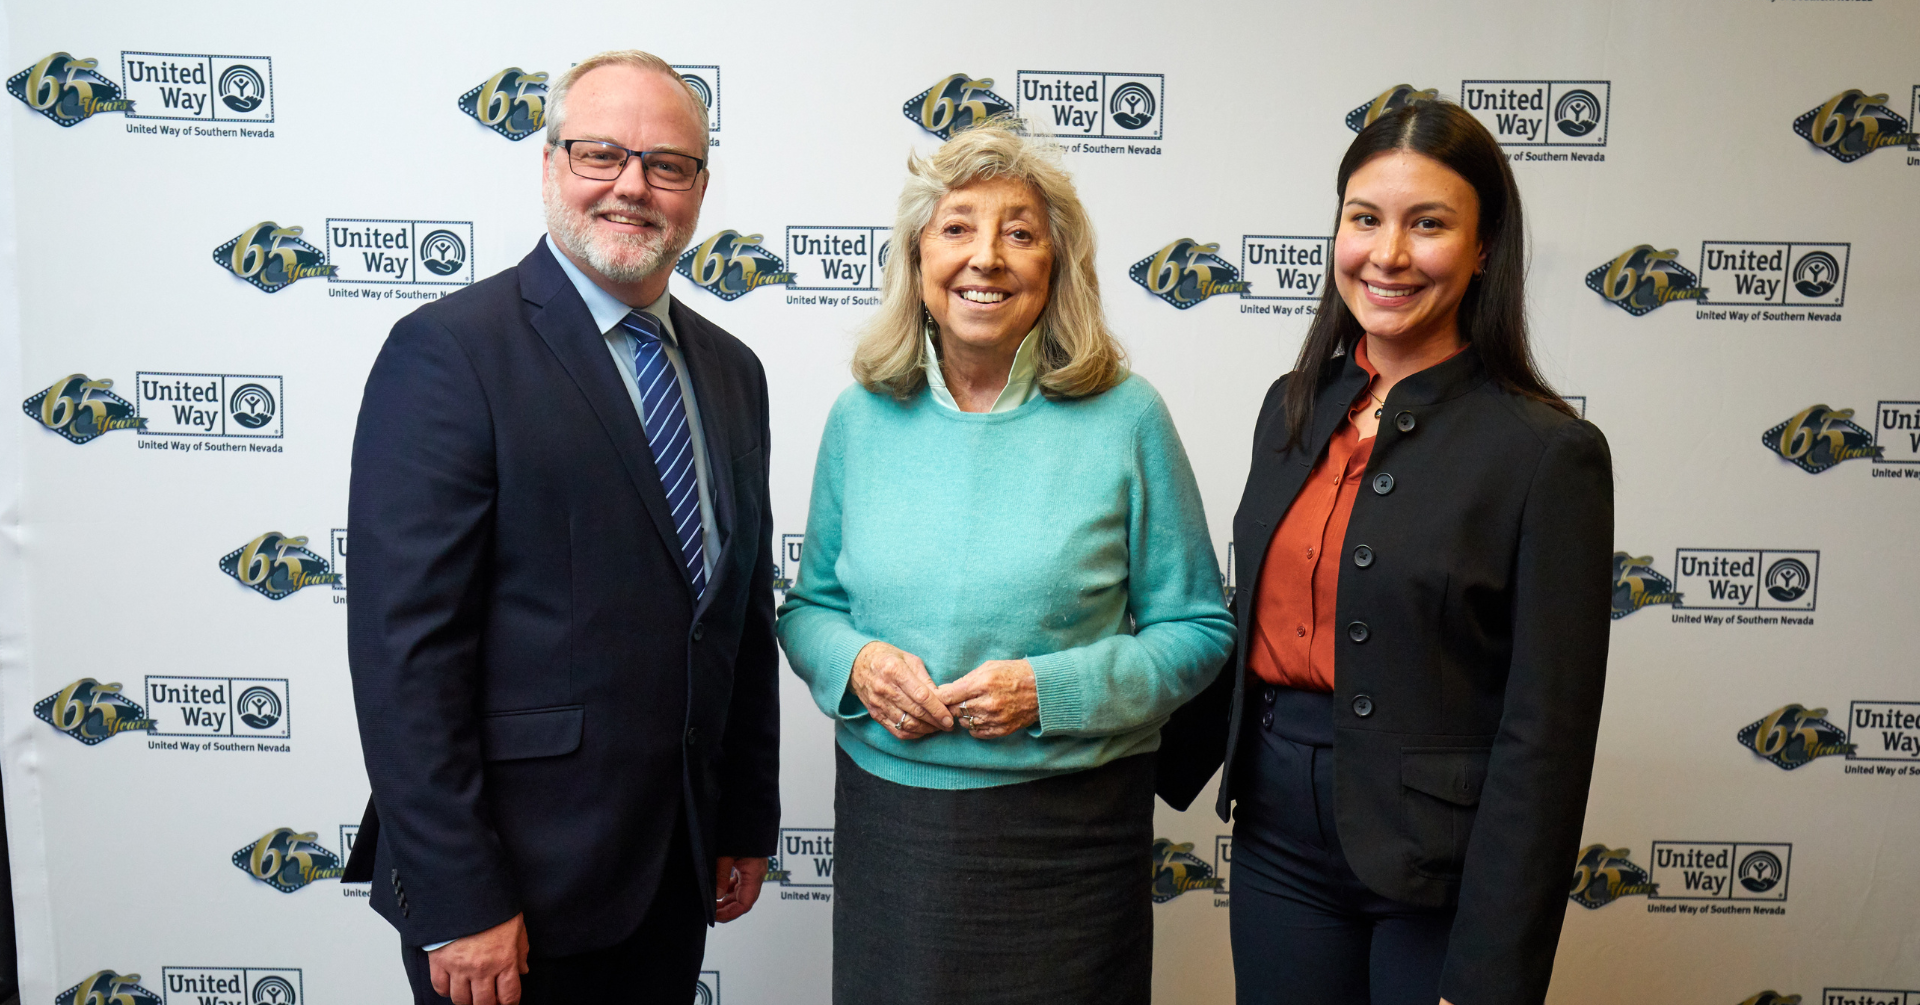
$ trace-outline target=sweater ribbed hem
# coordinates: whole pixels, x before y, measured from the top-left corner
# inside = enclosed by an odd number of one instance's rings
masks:
[[[849,685],[852,669],[859,652],[875,639],[863,636],[857,636],[836,643],[828,653],[825,682],[833,689],[829,692],[842,695],[835,713],[840,719],[853,719],[869,717],[865,707],[850,690]]]
[[[1117,745],[1101,757],[1088,757],[1088,763],[1058,768],[1014,768],[986,770],[913,761],[894,756],[863,743],[844,723],[836,727],[836,742],[862,769],[879,778],[910,787],[949,790],[979,789],[1022,783],[1091,769],[1124,757],[1157,751],[1160,745],[1159,726],[1143,729],[1127,738],[1132,741]]]

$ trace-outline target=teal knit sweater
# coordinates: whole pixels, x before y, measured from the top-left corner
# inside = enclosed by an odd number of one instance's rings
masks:
[[[819,452],[800,572],[779,614],[778,633],[791,664],[836,726],[838,744],[866,771],[902,785],[943,789],[979,788],[1039,779],[1158,749],[1160,727],[1173,711],[1209,683],[1231,649],[1234,635],[1194,476],[1166,406],[1148,382],[1135,375],[1105,394],[1075,401],[1036,397],[1003,413],[964,413],[938,406],[924,390],[905,403],[853,386],[840,396],[829,415]],[[1036,727],[994,740],[976,740],[963,729],[902,742],[873,720],[847,686],[856,653],[871,640],[883,640],[921,657],[937,685],[956,680],[987,660],[1027,658],[1035,670],[1040,719]]]

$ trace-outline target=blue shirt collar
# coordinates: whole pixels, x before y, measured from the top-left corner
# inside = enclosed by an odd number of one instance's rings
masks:
[[[592,281],[557,246],[548,234],[544,239],[551,253],[584,301],[602,336],[612,331],[632,309]],[[670,343],[678,343],[669,315],[671,303],[671,293],[663,291],[660,297],[641,309],[660,321]]]

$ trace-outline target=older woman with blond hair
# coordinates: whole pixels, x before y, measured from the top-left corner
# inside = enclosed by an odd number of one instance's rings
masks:
[[[801,570],[777,624],[789,660],[837,729],[834,1002],[1148,1003],[1150,991],[1153,756],[1166,717],[1212,680],[1234,641],[1196,483],[1169,413],[1152,386],[1129,372],[1100,307],[1092,230],[1069,179],[1044,148],[1001,121],[963,132],[930,156],[910,158],[884,279],[883,306],[854,351],[854,385],[833,405],[819,450]]]

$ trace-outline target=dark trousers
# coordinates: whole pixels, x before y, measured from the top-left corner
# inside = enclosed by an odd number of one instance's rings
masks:
[[[691,846],[683,816],[668,851],[667,866],[653,900],[637,929],[609,948],[564,956],[542,956],[537,940],[530,947],[529,972],[523,975],[522,1005],[577,1005],[582,1002],[617,1002],[627,1005],[684,1005],[694,999],[708,929],[705,900],[713,892],[701,890],[693,872]],[[416,1005],[449,1005],[450,1000],[432,991],[428,955],[418,947],[403,947],[405,967]]]
[[[1237,767],[1230,924],[1238,1003],[1246,1005],[1435,1005],[1455,909],[1422,907],[1385,898],[1368,889],[1352,872],[1341,848],[1334,817],[1331,695],[1263,686],[1249,689],[1249,736]]]

